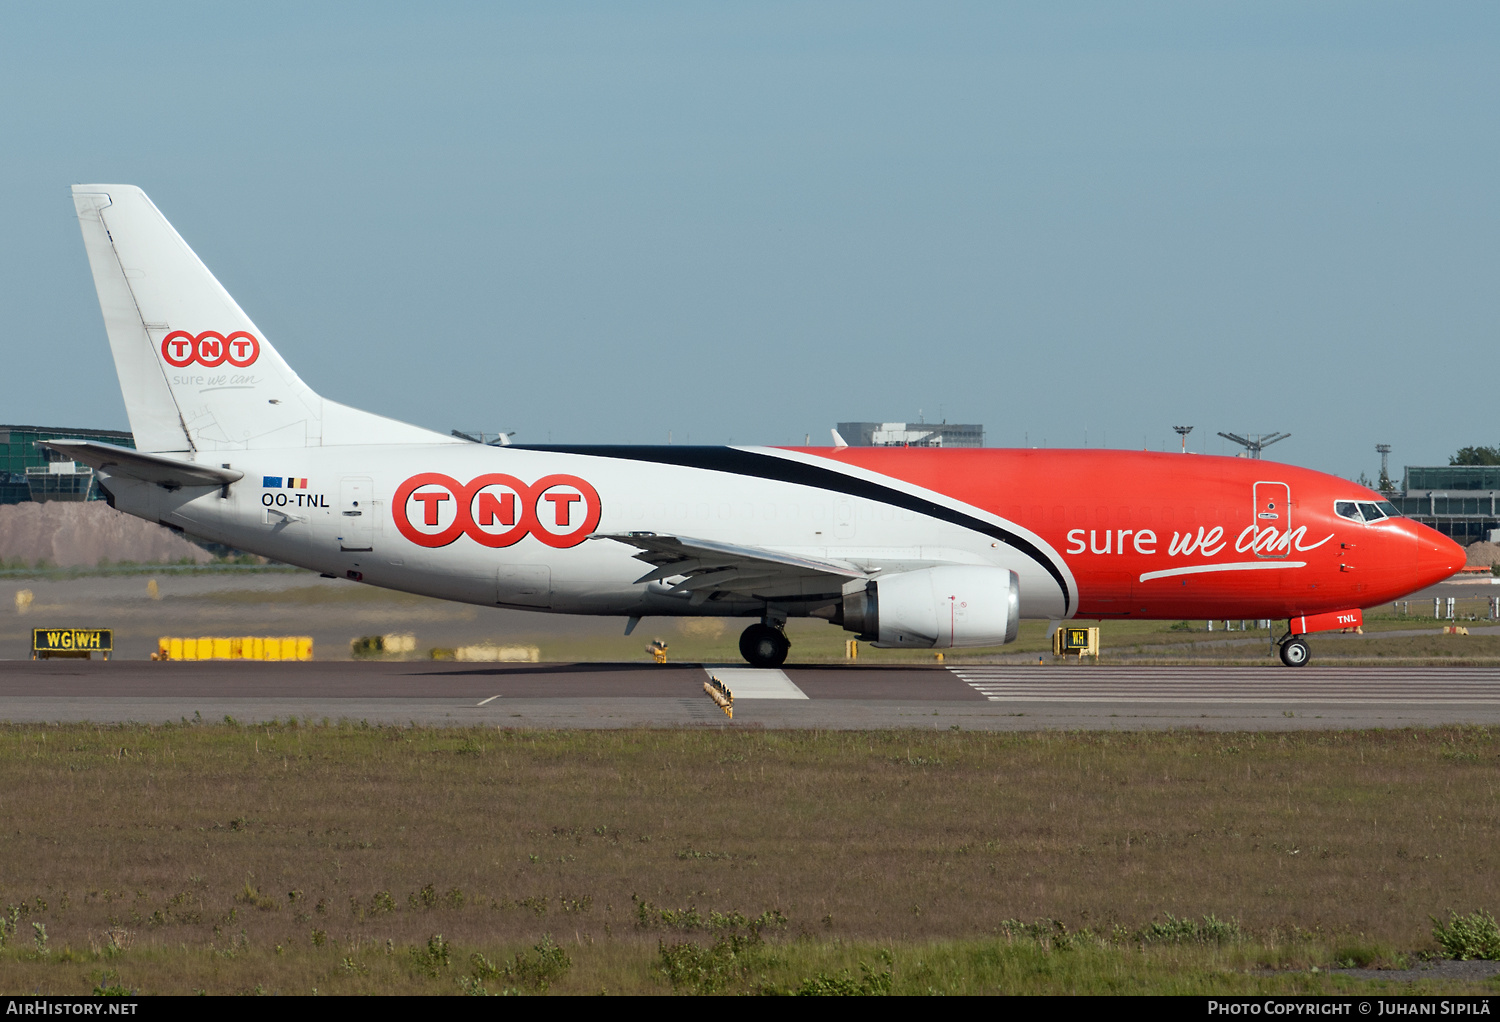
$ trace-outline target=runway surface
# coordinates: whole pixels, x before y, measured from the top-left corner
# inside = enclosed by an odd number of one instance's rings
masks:
[[[1082,667],[1035,670],[1022,667],[955,667],[952,672],[989,700],[996,702],[1054,701],[1087,703],[1118,702],[1123,692],[1134,704],[1185,703],[1308,705],[1500,705],[1500,671],[1487,668],[1336,668],[1284,670],[1249,667],[1179,668]]]
[[[310,663],[95,661],[0,661],[0,718],[14,722],[75,721],[156,723],[184,719],[258,721],[287,719],[549,728],[696,726],[838,729],[910,727],[999,730],[1204,728],[1218,730],[1398,727],[1449,724],[1500,724],[1500,669],[1483,668],[959,666],[874,667],[850,665],[787,666],[784,670],[752,670],[741,664],[465,664],[422,662],[314,662]],[[702,692],[709,675],[717,676],[736,694],[732,722]]]

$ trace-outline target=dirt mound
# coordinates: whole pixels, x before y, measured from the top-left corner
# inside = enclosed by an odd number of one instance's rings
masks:
[[[1469,545],[1466,549],[1466,565],[1484,565],[1489,566],[1500,562],[1500,544],[1481,541]]]
[[[199,564],[212,560],[212,555],[164,527],[113,510],[103,501],[31,503],[0,506],[0,561],[21,562],[28,567],[43,561],[61,567],[96,566],[103,558],[111,562],[168,563],[187,559]]]

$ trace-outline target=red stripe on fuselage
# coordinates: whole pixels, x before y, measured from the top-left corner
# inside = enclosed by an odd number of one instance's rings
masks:
[[[1405,518],[1362,525],[1334,514],[1335,500],[1380,501],[1379,494],[1337,477],[1275,462],[1209,456],[1120,451],[893,448],[786,448],[831,464],[854,467],[929,490],[998,516],[1039,536],[1066,562],[1080,586],[1078,616],[1162,618],[1283,618],[1374,605],[1399,598],[1451,575],[1464,563],[1464,550],[1433,530]],[[1277,492],[1290,493],[1290,508],[1264,508]]]

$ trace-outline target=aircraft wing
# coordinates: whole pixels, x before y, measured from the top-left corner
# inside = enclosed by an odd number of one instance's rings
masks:
[[[846,581],[868,577],[868,572],[849,564],[797,556],[763,548],[728,544],[707,540],[650,533],[600,534],[589,538],[596,540],[612,540],[638,549],[635,558],[655,567],[635,581],[640,584],[683,576],[669,591],[690,594],[695,604],[704,602],[716,593],[765,598],[837,595]]]
[[[243,478],[242,471],[185,461],[165,455],[150,454],[96,441],[70,440],[39,441],[40,445],[112,475],[121,476],[158,484],[170,489],[186,486],[223,486]]]

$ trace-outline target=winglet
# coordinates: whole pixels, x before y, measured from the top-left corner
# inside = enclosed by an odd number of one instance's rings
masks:
[[[847,442],[841,435],[836,428],[830,428],[835,449],[845,448],[849,446]]]

